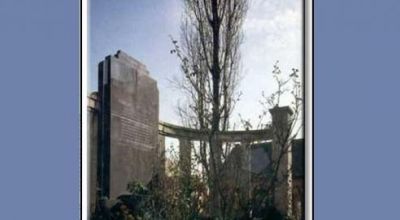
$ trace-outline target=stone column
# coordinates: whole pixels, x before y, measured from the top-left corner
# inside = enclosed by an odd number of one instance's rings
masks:
[[[185,179],[189,179],[189,178],[191,174],[191,143],[189,139],[185,138],[180,138],[179,141],[179,165],[182,176]]]
[[[163,178],[165,177],[166,169],[165,165],[166,161],[165,154],[165,136],[159,134],[158,136],[158,140],[159,142],[156,155],[156,159],[155,163],[156,167],[156,174]]]
[[[247,198],[251,198],[252,190],[252,184],[251,186],[252,180],[252,170],[251,164],[252,160],[251,155],[251,141],[249,140],[243,139],[241,143],[241,146],[243,150],[241,152],[242,154],[240,158],[241,158],[241,162],[240,163],[242,167],[247,167],[248,172],[247,175],[245,175],[241,176],[240,181],[241,179],[241,185],[240,185],[242,189],[246,189],[247,190],[246,194]]]
[[[292,216],[292,173],[291,169],[292,163],[292,158],[291,143],[288,143],[290,134],[289,133],[290,122],[291,116],[294,112],[288,106],[282,107],[275,106],[275,107],[269,110],[272,116],[272,128],[273,132],[272,153],[272,163],[279,163],[279,167],[276,178],[274,196],[274,204],[277,209],[283,214],[288,216]]]

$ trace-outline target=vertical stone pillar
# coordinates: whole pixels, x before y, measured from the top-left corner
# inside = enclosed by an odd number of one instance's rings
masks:
[[[241,162],[241,166],[243,167],[247,167],[246,169],[249,171],[247,175],[243,175],[240,179],[241,180],[240,187],[247,190],[246,196],[248,197],[246,198],[251,198],[252,188],[251,184],[252,182],[252,175],[251,168],[252,170],[251,163],[252,160],[251,155],[251,141],[249,140],[245,140],[245,139],[241,141],[241,146],[243,149],[241,157],[242,161]]]
[[[272,153],[272,160],[273,164],[279,163],[279,167],[276,178],[274,196],[274,206],[283,214],[288,216],[292,216],[292,158],[291,143],[288,143],[290,134],[289,131],[291,115],[294,113],[288,106],[282,107],[275,106],[275,107],[269,110],[272,116],[272,128],[273,132]]]
[[[185,179],[189,179],[189,178],[191,174],[191,144],[189,139],[185,138],[180,138],[179,141],[179,165],[182,176]]]
[[[156,160],[157,165],[159,170],[157,171],[159,176],[160,175],[163,178],[165,175],[166,170],[165,166],[166,161],[165,154],[165,136],[161,135],[158,135],[159,144],[158,149],[158,150],[157,154],[159,159]]]

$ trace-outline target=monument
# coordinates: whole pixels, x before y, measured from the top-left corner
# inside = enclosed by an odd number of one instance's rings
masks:
[[[97,172],[98,196],[114,199],[126,191],[128,183],[134,181],[146,184],[151,180],[159,150],[158,130],[159,112],[159,94],[156,81],[150,77],[149,73],[145,66],[122,51],[118,51],[115,55],[106,57],[104,61],[100,62],[98,66],[99,71],[98,86],[98,131]]]
[[[89,96],[88,109],[88,121],[90,156],[89,160],[90,168],[90,213],[94,212],[100,198],[115,200],[121,195],[127,193],[127,185],[132,182],[138,182],[146,186],[156,174],[163,174],[164,165],[162,155],[164,151],[165,137],[179,138],[179,150],[180,168],[184,179],[188,180],[191,174],[191,151],[192,141],[208,141],[210,131],[183,127],[159,121],[159,93],[156,81],[151,78],[146,66],[123,52],[119,51],[114,55],[107,56],[98,66],[98,92],[94,92]],[[236,187],[227,188],[243,191],[246,197],[250,198],[258,183],[266,183],[262,178],[270,178],[269,175],[259,175],[271,167],[272,160],[280,163],[276,178],[278,183],[274,190],[274,205],[277,210],[288,215],[304,215],[304,194],[297,189],[304,189],[304,141],[297,140],[289,144],[282,138],[287,136],[290,118],[293,113],[289,107],[276,107],[270,110],[272,118],[272,127],[264,128],[259,130],[221,131],[216,134],[219,142],[232,143],[236,146],[228,156],[226,162],[227,172],[221,172],[221,176],[226,180],[223,184],[229,185],[230,180],[235,178],[240,182]],[[282,151],[282,146],[288,146],[287,150]]]

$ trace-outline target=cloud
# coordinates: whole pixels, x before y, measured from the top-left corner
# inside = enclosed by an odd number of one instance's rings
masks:
[[[256,60],[264,58],[274,59],[274,56],[279,55],[284,59],[293,58],[292,53],[301,54],[301,46],[302,42],[301,38],[302,28],[302,20],[301,1],[285,0],[287,1],[269,0],[254,0],[251,5],[245,22],[243,28],[245,37],[244,50],[244,55],[249,56],[256,59]],[[297,56],[295,61],[298,61],[302,58]],[[291,65],[299,64],[297,62]]]
[[[256,121],[258,113],[262,111],[261,107],[258,102],[261,98],[261,92],[264,91],[268,94],[274,91],[276,87],[271,74],[274,64],[278,59],[280,62],[280,67],[284,73],[289,74],[292,68],[302,69],[302,30],[303,26],[302,17],[302,0],[251,0],[250,7],[245,22],[243,26],[244,40],[242,47],[242,63],[243,71],[245,75],[240,88],[244,95],[242,101],[238,105],[233,116],[235,119],[239,113],[246,118]]]

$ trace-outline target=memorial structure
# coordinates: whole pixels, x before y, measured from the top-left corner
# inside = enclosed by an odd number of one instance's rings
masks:
[[[185,163],[180,163],[180,169],[183,175],[189,177],[191,170],[191,161],[190,163],[192,141],[209,141],[209,131],[187,128],[159,121],[159,93],[156,80],[152,79],[145,65],[119,50],[115,55],[108,56],[98,64],[98,92],[94,92],[89,96],[88,109],[88,121],[90,156],[89,160],[90,170],[89,190],[90,196],[90,213],[94,212],[99,198],[116,199],[127,192],[127,185],[132,182],[137,182],[147,185],[154,176],[163,171],[163,167],[164,137],[171,137],[179,139],[179,159]],[[278,161],[281,144],[277,135],[287,130],[289,119],[293,113],[289,107],[277,107],[270,110],[272,118],[272,127],[258,130],[224,131],[216,134],[218,141],[229,143],[236,143],[238,147],[237,151],[244,156],[243,163],[239,169],[243,169],[243,187],[250,192],[253,184],[257,182],[252,176],[259,176],[260,172],[269,166],[270,161]],[[291,216],[293,206],[303,205],[304,197],[303,193],[293,196],[293,189],[304,187],[304,141],[296,141],[280,161],[281,165],[278,171],[277,178],[281,183],[276,189],[274,193],[276,199],[274,205],[282,213],[287,213]],[[258,146],[253,143],[264,143]],[[304,206],[297,209],[302,211]]]
[[[159,160],[157,160],[160,151],[159,146],[158,132],[159,110],[159,95],[156,81],[151,78],[145,66],[122,51],[118,51],[115,55],[109,56],[99,63],[98,94],[94,94],[90,97],[98,103],[93,105],[93,112],[96,112],[97,120],[93,117],[89,117],[92,121],[88,126],[98,125],[97,129],[91,131],[92,136],[98,137],[91,137],[92,144],[91,173],[96,172],[91,177],[97,179],[97,195],[101,197],[106,197],[113,200],[126,191],[128,183],[135,181],[145,184],[148,183],[154,174],[153,171]],[[92,194],[95,189],[91,189]],[[93,152],[95,148],[97,152]]]

